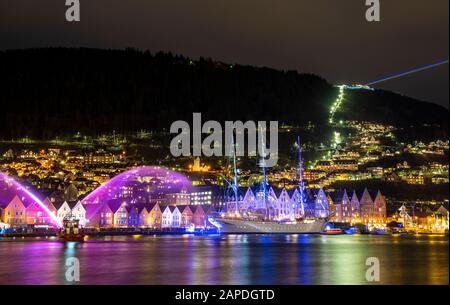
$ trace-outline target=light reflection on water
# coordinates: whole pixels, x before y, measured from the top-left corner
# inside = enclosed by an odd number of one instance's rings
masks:
[[[0,284],[72,284],[65,281],[65,260],[69,257],[77,257],[80,261],[81,284],[372,284],[365,281],[366,264],[367,257],[376,257],[380,260],[381,278],[380,284],[448,284],[448,236],[377,236],[363,235],[359,236],[289,235],[214,235],[204,236],[182,235],[161,236],[119,236],[95,238],[91,237],[84,243],[62,243],[53,238],[0,239]]]

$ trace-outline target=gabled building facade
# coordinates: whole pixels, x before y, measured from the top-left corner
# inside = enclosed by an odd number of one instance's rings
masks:
[[[47,198],[42,202],[48,210],[46,211],[41,205],[36,202],[33,202],[26,207],[26,214],[27,222],[26,220],[27,225],[38,226],[55,226],[56,222],[53,217],[56,217],[57,211],[52,202]],[[49,215],[48,211],[51,213],[51,215]]]
[[[161,206],[162,216],[161,228],[171,228],[173,222],[172,213],[172,212],[169,206]]]
[[[74,207],[72,209],[71,213],[74,218],[79,220],[79,224],[84,227],[86,224],[86,210],[84,206],[81,202],[82,201],[78,201]]]
[[[179,225],[183,228],[187,228],[191,226],[193,217],[193,213],[189,205],[184,205],[186,206],[178,206],[178,208],[181,212],[181,225]]]
[[[146,216],[145,226],[150,228],[159,229],[162,227],[162,216],[163,218],[162,211],[162,207],[158,204],[153,203],[145,207],[148,212]],[[140,212],[142,213],[140,214],[144,213],[146,212]],[[142,219],[142,214],[141,217]]]
[[[9,203],[0,206],[1,218],[1,222],[2,222],[11,226],[22,226],[27,224],[26,213],[26,208],[24,204],[20,198],[16,195]]]
[[[193,216],[192,221],[196,228],[203,228],[207,226],[207,215],[205,211],[202,206],[192,206],[193,210]]]

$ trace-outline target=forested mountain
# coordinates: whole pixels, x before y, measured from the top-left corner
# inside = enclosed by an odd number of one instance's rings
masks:
[[[0,137],[6,139],[27,136],[45,139],[77,132],[93,135],[114,130],[123,134],[141,129],[154,130],[168,129],[173,121],[181,119],[191,121],[193,112],[202,112],[203,120],[275,120],[294,125],[303,125],[310,121],[317,124],[327,123],[330,106],[336,98],[338,90],[321,77],[309,74],[301,74],[294,71],[278,71],[273,69],[227,64],[205,59],[193,61],[186,57],[164,53],[153,54],[132,49],[122,50],[112,50],[65,48],[36,49],[0,51]],[[402,124],[436,123],[448,127],[448,110],[437,105],[421,102],[389,92],[351,92],[343,108],[345,118],[362,119]]]

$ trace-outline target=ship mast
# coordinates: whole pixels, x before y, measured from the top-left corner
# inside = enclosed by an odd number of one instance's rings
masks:
[[[304,215],[305,191],[303,177],[303,170],[302,151],[300,139],[300,136],[298,136],[298,142],[297,140],[298,146],[298,167],[299,183],[300,201],[301,214]]]
[[[262,169],[262,180],[263,200],[263,204],[266,210],[266,215],[268,219],[269,217],[269,209],[267,203],[267,199],[268,195],[267,188],[266,168],[265,153],[265,145],[263,131],[261,126],[261,155],[260,166]]]
[[[233,138],[233,142],[232,146],[233,152],[233,185],[232,187],[234,192],[235,198],[235,211],[237,217],[239,214],[239,207],[238,188],[238,175],[236,161],[236,144],[234,140],[234,135]]]
[[[234,134],[231,137],[231,157],[227,158],[227,164],[226,168],[230,170],[227,172],[227,177],[223,176],[222,177],[228,186],[224,188],[224,196],[227,201],[227,214],[229,214],[233,204],[234,206],[234,212],[236,216],[239,216],[239,207],[238,184],[238,174],[236,158],[236,145],[234,139]],[[232,197],[229,192],[230,188],[234,194],[234,200],[230,198]],[[230,180],[227,180],[229,176]],[[232,171],[231,169],[232,166]]]

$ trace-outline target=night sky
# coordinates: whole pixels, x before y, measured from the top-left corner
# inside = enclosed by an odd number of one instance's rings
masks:
[[[65,22],[65,0],[0,0],[0,49],[10,49],[55,46],[109,48],[133,47],[153,51],[169,51],[194,58],[202,56],[230,63],[236,63],[310,72],[320,75],[333,83],[364,83],[449,58],[449,0],[381,0],[381,22],[370,23],[365,20],[365,0],[128,0],[81,0],[81,22]],[[437,68],[380,84],[374,87],[390,90],[449,107],[449,75],[448,64]]]

